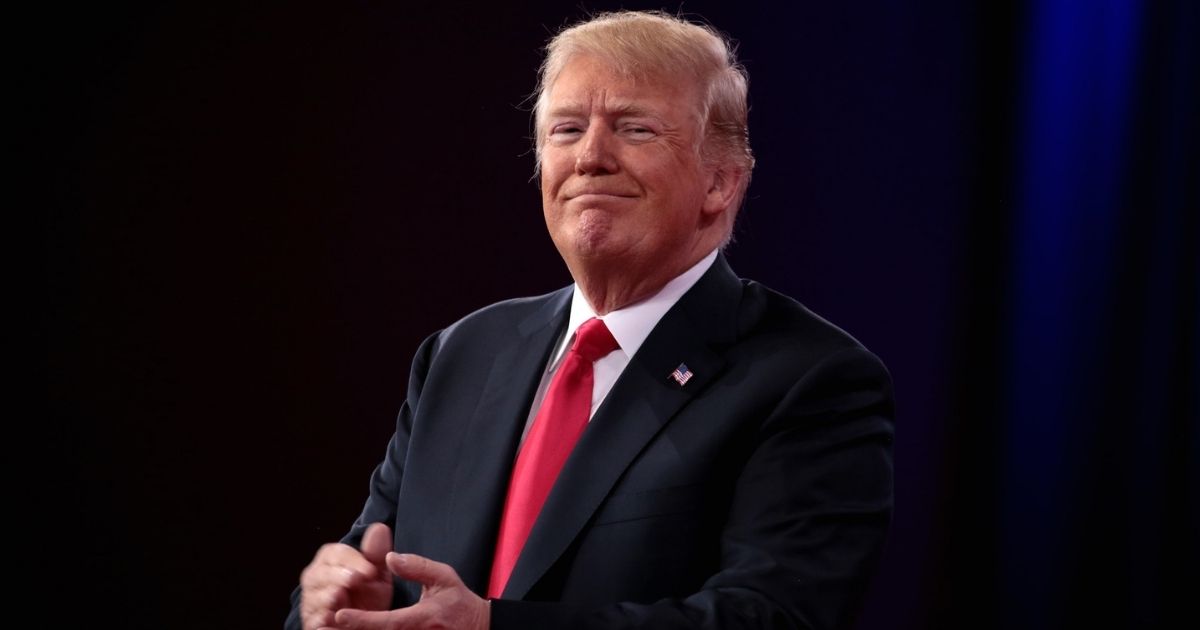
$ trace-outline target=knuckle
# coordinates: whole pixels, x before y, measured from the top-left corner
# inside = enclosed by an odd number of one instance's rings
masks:
[[[335,557],[342,553],[347,546],[341,543],[325,543],[318,550],[316,557],[326,561],[328,558]]]

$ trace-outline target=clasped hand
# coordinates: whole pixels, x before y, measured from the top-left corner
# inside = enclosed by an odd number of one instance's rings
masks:
[[[364,534],[360,551],[349,545],[334,543],[322,546],[301,575],[301,595],[300,612],[305,630],[388,630],[438,628],[469,630],[488,630],[490,605],[466,587],[452,567],[414,554],[398,554],[391,550],[392,537],[389,527],[381,523],[373,523]],[[411,606],[390,611],[394,577],[421,583],[422,587],[420,600]]]

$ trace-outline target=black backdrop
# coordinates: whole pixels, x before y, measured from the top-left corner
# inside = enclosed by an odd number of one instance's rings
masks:
[[[402,397],[411,353],[424,336],[493,300],[550,291],[570,281],[544,230],[532,169],[526,96],[533,87],[539,47],[562,24],[608,4],[532,2],[519,6],[416,2],[128,5],[65,9],[35,21],[38,135],[35,154],[49,156],[45,252],[48,311],[41,364],[48,386],[47,489],[32,493],[33,535],[49,525],[73,568],[52,578],[51,596],[67,617],[115,616],[134,628],[269,627],[281,622],[297,575],[319,544],[338,538],[356,515]],[[1064,620],[1155,624],[1182,603],[1178,569],[1195,574],[1196,466],[1195,236],[1194,199],[1194,144],[1187,140],[1153,164],[1176,174],[1170,196],[1116,208],[1128,228],[1173,216],[1165,249],[1161,228],[1121,233],[1116,266],[1166,250],[1167,280],[1150,283],[1155,265],[1124,266],[1128,297],[1173,296],[1164,310],[1171,384],[1154,397],[1160,426],[1099,413],[1082,459],[1125,462],[1109,476],[1087,477],[1053,495],[1076,508],[1047,515],[1083,541],[1071,555],[1025,546],[1004,533],[1005,518],[1043,508],[1005,495],[1023,450],[1006,447],[1014,387],[1004,348],[1022,333],[1007,326],[1006,305],[1022,303],[1016,264],[1026,240],[1043,233],[1023,227],[1021,175],[1031,162],[1023,136],[1032,88],[1023,80],[1045,22],[1032,7],[988,8],[961,2],[904,2],[861,5],[688,2],[681,9],[703,16],[736,39],[751,77],[751,133],[759,164],[729,258],[737,271],[789,294],[856,335],[890,365],[898,391],[897,510],[890,545],[860,622],[862,628],[1060,627]],[[1139,10],[1132,56],[1166,68],[1124,88],[1141,106],[1126,115],[1135,130],[1159,138],[1184,138],[1195,129],[1188,42],[1195,13],[1180,2]],[[1131,530],[1131,503],[1097,503],[1098,486],[1128,498],[1166,487],[1142,504],[1156,516]],[[1133,428],[1170,443],[1126,462],[1116,448]],[[1031,566],[1001,567],[1011,545],[1040,551]],[[1145,183],[1153,168],[1118,168],[1120,179]],[[1118,550],[1102,561],[1081,559],[1110,543]],[[1057,582],[1022,581],[1050,567]],[[1082,397],[1094,380],[1071,383]]]

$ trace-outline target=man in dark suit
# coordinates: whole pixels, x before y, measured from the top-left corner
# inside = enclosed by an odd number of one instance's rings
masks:
[[[834,628],[849,624],[883,542],[892,507],[890,380],[882,364],[852,338],[784,296],[734,275],[719,252],[728,240],[753,164],[746,133],[746,80],[725,41],[709,29],[661,14],[623,13],[600,16],[561,32],[549,45],[534,115],[544,211],[552,238],[576,284],[547,296],[503,302],[474,313],[427,339],[416,355],[404,406],[362,514],[343,541],[322,547],[302,575],[287,624],[291,628]]]

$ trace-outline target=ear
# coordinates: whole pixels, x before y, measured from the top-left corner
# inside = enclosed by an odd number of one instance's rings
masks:
[[[714,219],[719,214],[730,210],[740,187],[744,174],[742,170],[729,163],[716,165],[710,173],[709,185],[702,208],[702,212],[707,218]]]

